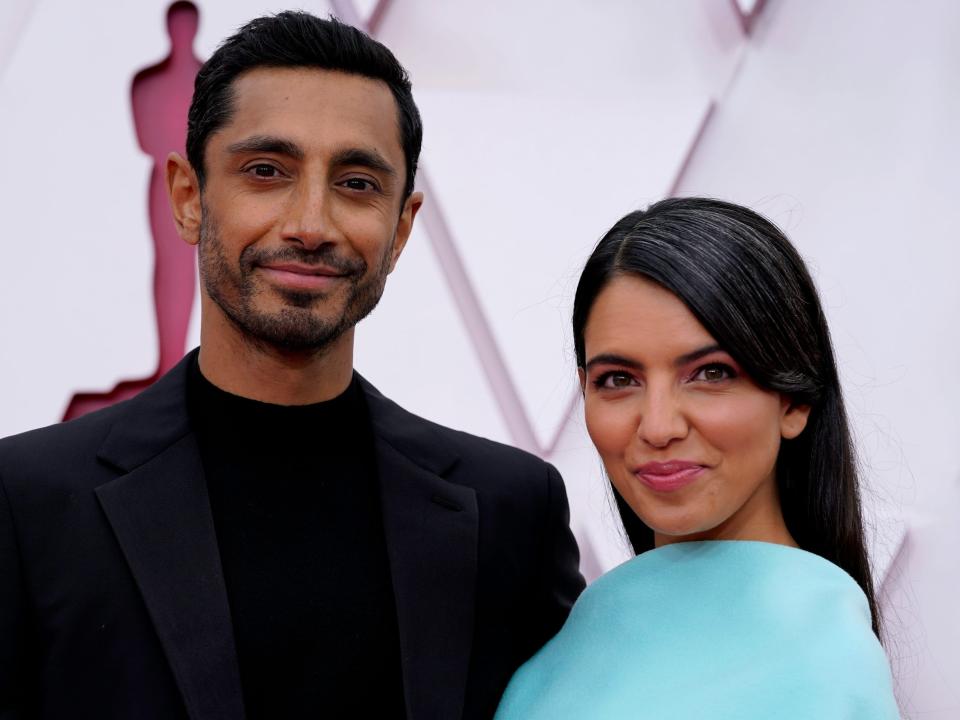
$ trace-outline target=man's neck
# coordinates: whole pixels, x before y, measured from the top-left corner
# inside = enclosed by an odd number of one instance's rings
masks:
[[[200,369],[206,379],[219,388],[236,395],[258,401],[282,405],[305,405],[329,400],[343,393],[351,382],[353,369],[353,328],[347,331],[321,352],[295,352],[274,347],[247,338],[235,327],[224,320],[209,322],[205,316],[201,326]]]

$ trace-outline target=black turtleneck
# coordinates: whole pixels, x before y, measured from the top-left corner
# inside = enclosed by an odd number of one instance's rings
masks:
[[[355,378],[345,393],[329,401],[305,406],[282,406],[254,401],[224,392],[204,378],[195,360],[190,373],[188,396],[191,421],[197,436],[208,488],[233,623],[248,719],[300,717],[404,717],[397,623],[382,523],[372,432],[364,395]]]

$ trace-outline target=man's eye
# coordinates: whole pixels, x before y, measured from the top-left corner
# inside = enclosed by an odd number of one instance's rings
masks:
[[[721,363],[715,363],[701,367],[695,374],[692,379],[713,383],[720,382],[735,377],[735,373],[731,367]]]
[[[279,172],[274,166],[266,164],[257,164],[247,169],[247,172],[251,172],[258,177],[267,178],[273,178],[278,176]]]
[[[377,189],[375,184],[369,180],[362,178],[350,178],[343,182],[344,186],[352,190],[364,191],[375,190]]]

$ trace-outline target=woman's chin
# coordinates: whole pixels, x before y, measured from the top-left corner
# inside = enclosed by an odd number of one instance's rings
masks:
[[[712,539],[716,530],[716,525],[700,522],[690,519],[681,520],[675,519],[661,519],[657,522],[643,522],[653,531],[655,538],[655,544],[658,546],[669,543]]]
[[[707,522],[702,518],[686,513],[658,513],[654,515],[639,516],[644,525],[651,529],[657,540],[657,545],[661,545],[660,539],[663,538],[665,543],[687,540],[707,540],[711,530],[718,524]]]

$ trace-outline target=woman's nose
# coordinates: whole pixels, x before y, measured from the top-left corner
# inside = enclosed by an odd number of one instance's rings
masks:
[[[672,441],[685,438],[690,428],[676,393],[668,388],[652,388],[645,394],[644,403],[638,424],[637,431],[638,437],[650,446],[657,448],[667,447]]]

